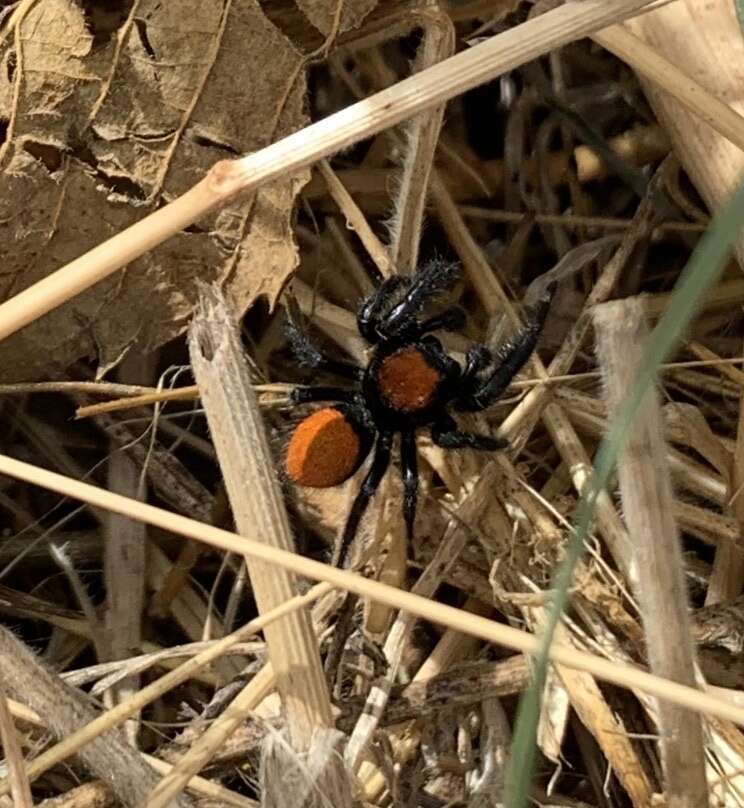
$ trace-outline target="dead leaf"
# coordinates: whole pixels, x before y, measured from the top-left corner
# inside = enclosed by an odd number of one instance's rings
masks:
[[[46,0],[31,9],[0,63],[0,126],[7,124],[7,138],[0,151],[0,231],[5,249],[0,279],[0,300],[5,300],[187,190],[218,160],[251,152],[305,125],[305,57],[253,0],[210,2],[199,0],[134,0],[123,14],[90,16],[73,0]],[[97,357],[100,375],[119,361],[133,344],[146,353],[178,335],[184,329],[196,297],[195,280],[223,281],[241,312],[262,295],[272,305],[298,262],[290,225],[295,196],[308,178],[306,173],[236,200],[132,263],[128,267],[0,344],[0,380],[11,381],[61,375],[72,361],[88,356]],[[320,30],[339,13],[338,0],[312,0],[312,13]],[[375,0],[358,0],[343,11],[342,26],[358,23],[373,6]]]

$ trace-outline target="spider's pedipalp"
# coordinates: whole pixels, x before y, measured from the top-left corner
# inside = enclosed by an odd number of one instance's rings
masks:
[[[411,278],[409,288],[401,301],[394,305],[380,323],[377,330],[383,337],[390,338],[404,335],[415,322],[416,318],[428,301],[435,298],[439,294],[451,288],[461,276],[461,270],[459,264],[436,259],[427,264]]]

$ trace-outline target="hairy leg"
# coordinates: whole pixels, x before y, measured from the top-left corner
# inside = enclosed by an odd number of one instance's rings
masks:
[[[363,515],[372,497],[379,486],[389,464],[392,439],[392,433],[380,433],[378,437],[372,464],[353,503],[343,532],[341,541],[334,554],[333,562],[334,566],[343,566]]]
[[[397,291],[410,281],[402,276],[393,276],[383,281],[380,285],[361,305],[357,314],[357,327],[362,337],[372,344],[376,344],[380,339],[380,335],[377,330],[388,306],[393,299]]]
[[[330,372],[348,380],[357,380],[362,376],[362,369],[350,362],[329,357],[313,342],[308,334],[292,319],[288,318],[286,332],[290,342],[291,349],[301,364],[314,369]]]
[[[437,445],[443,448],[454,449],[468,448],[485,451],[495,451],[508,447],[508,441],[502,438],[478,434],[459,430],[453,419],[446,417],[432,425],[431,430],[432,441]]]
[[[457,409],[465,411],[475,411],[487,408],[500,397],[531,356],[536,346],[546,318],[551,298],[546,296],[532,311],[523,329],[509,342],[504,345],[493,359],[495,366],[491,375],[481,379],[476,375],[483,370],[485,358],[490,354],[486,349],[479,354],[473,349],[471,361],[469,352],[469,368],[463,376],[463,382],[467,391],[455,404]]]
[[[412,276],[409,288],[402,300],[389,311],[380,324],[379,331],[387,337],[402,336],[415,322],[417,316],[427,302],[435,298],[442,292],[451,288],[460,277],[461,271],[458,264],[437,259],[428,263]]]
[[[290,397],[293,403],[300,404],[315,402],[333,402],[354,403],[356,394],[352,391],[337,387],[329,386],[319,386],[295,387],[292,391]]]

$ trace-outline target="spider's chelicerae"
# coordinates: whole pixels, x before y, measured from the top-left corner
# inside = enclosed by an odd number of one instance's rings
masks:
[[[366,508],[388,468],[394,434],[400,432],[400,460],[404,491],[403,512],[409,540],[412,536],[419,487],[415,431],[426,426],[434,443],[442,448],[495,451],[508,445],[502,438],[459,430],[450,412],[475,412],[487,408],[499,398],[533,352],[549,306],[552,287],[530,311],[524,328],[495,354],[482,344],[474,344],[467,353],[464,368],[449,356],[432,332],[439,330],[459,331],[465,324],[465,312],[453,306],[431,316],[421,317],[427,304],[452,287],[461,274],[458,265],[437,260],[424,265],[413,277],[389,277],[361,304],[356,318],[360,334],[372,346],[371,359],[365,368],[325,356],[291,320],[289,334],[292,347],[301,363],[317,370],[331,372],[351,383],[348,388],[316,385],[294,388],[293,403],[328,402],[328,406],[313,412],[298,424],[288,444],[285,472],[297,485],[322,488],[339,485],[352,475],[373,449],[373,459],[351,508],[335,558],[342,565]]]

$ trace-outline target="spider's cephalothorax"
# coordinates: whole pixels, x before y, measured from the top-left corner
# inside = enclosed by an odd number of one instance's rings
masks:
[[[496,354],[478,343],[468,351],[464,367],[447,355],[433,331],[462,329],[466,317],[460,308],[452,307],[423,319],[424,306],[453,285],[459,276],[459,266],[434,260],[411,277],[388,278],[362,304],[356,317],[360,334],[373,348],[367,368],[326,357],[292,321],[288,330],[294,351],[305,366],[334,373],[352,383],[349,388],[320,386],[297,387],[292,395],[295,403],[332,402],[301,421],[292,435],[287,451],[286,470],[290,479],[301,486],[332,487],[351,477],[375,445],[372,462],[352,506],[336,556],[338,564],[344,560],[364,512],[389,464],[394,433],[400,433],[400,454],[404,493],[403,513],[410,541],[416,510],[418,478],[415,430],[427,427],[435,444],[445,448],[469,448],[492,451],[505,447],[504,439],[459,430],[449,411],[477,411],[487,408],[503,393],[534,350],[550,301],[550,291],[528,313],[528,320],[522,331]]]

